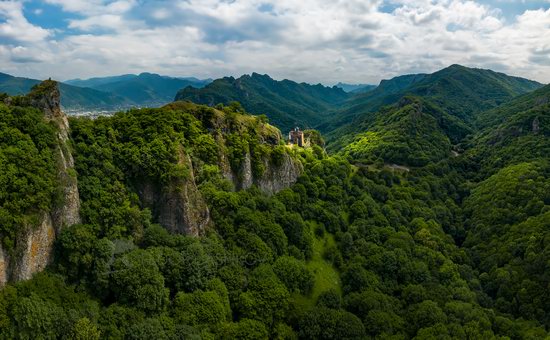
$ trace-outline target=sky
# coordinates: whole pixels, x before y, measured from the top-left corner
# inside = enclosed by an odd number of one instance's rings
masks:
[[[332,84],[339,82],[377,84],[380,80],[403,74],[432,72],[456,63],[472,67],[484,68],[550,83],[550,0],[490,0],[476,1],[454,0],[41,0],[0,0],[0,72],[40,79],[51,77],[60,80],[132,73],[151,72],[174,76],[194,76],[200,78],[218,78],[224,76],[238,76],[254,72],[271,75],[275,79],[290,79],[302,82]]]

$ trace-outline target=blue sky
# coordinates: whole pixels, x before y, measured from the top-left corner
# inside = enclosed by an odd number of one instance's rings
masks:
[[[515,1],[511,0],[465,1],[461,0],[128,0],[0,0],[0,72],[35,78],[71,79],[149,71],[167,75],[211,78],[255,72],[271,74],[274,78],[329,84],[341,81],[355,83],[377,83],[383,79],[406,73],[431,72],[455,63],[473,67],[487,68],[533,79],[546,83],[550,82],[550,0]]]

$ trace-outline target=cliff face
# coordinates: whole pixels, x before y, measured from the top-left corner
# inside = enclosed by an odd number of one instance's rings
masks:
[[[231,168],[230,162],[228,156],[222,151],[218,156],[218,165],[221,170],[223,177],[232,182],[236,190],[240,190],[247,189],[255,185],[262,191],[269,195],[271,195],[294,184],[302,172],[303,167],[301,162],[293,158],[289,154],[283,153],[281,161],[275,164],[267,157],[263,157],[260,161],[265,169],[261,175],[255,175],[252,166],[252,155],[249,149],[243,156],[244,159],[240,167],[237,171]],[[273,147],[279,145],[282,138],[280,131],[270,126],[266,125],[267,126],[258,137],[261,143]],[[223,146],[221,150],[227,149],[226,141],[221,133],[215,136],[218,144]]]
[[[187,170],[185,175],[181,179],[173,180],[165,186],[148,180],[140,181],[136,186],[143,204],[151,209],[153,213],[154,220],[171,232],[184,234],[192,236],[203,236],[210,222],[210,216],[208,207],[205,200],[197,187],[195,180],[195,170],[190,157],[182,153],[178,156],[180,165],[184,165]],[[219,159],[219,166],[224,177],[233,183],[236,190],[247,189],[254,185],[267,194],[273,194],[294,184],[303,170],[302,164],[285,153],[279,165],[275,165],[268,159],[263,160],[265,170],[261,176],[254,176],[250,153],[246,153],[240,170],[236,172],[232,170],[226,155],[222,152]]]
[[[281,135],[279,130],[253,117],[235,112],[231,114],[217,110],[205,111],[188,104],[180,109],[175,103],[173,108],[196,114],[202,124],[201,137],[212,141],[208,146],[217,151],[209,154],[205,159],[192,143],[181,143],[177,152],[176,174],[166,179],[149,175],[133,175],[129,180],[130,191],[139,194],[141,205],[152,210],[153,220],[171,232],[198,237],[205,234],[211,222],[208,206],[198,187],[197,179],[204,166],[218,166],[222,176],[233,183],[235,190],[247,189],[255,185],[267,194],[273,194],[293,184],[302,172],[302,164],[281,145]],[[37,212],[33,223],[21,226],[15,238],[15,246],[8,251],[0,246],[0,287],[6,283],[29,279],[34,274],[44,269],[51,261],[54,242],[61,228],[80,223],[80,200],[73,158],[69,143],[69,123],[59,106],[59,92],[54,82],[46,81],[25,98],[22,106],[33,106],[44,112],[44,118],[56,126],[57,139],[53,150],[56,162],[58,197],[50,210]]]
[[[138,192],[144,205],[151,208],[155,220],[171,232],[184,234],[192,236],[200,236],[204,234],[210,221],[210,215],[206,202],[200,193],[196,185],[192,162],[189,156],[180,151],[178,158],[179,165],[183,165],[186,170],[182,178],[173,180],[166,185],[162,185],[148,181],[143,181],[138,184]]]
[[[227,158],[222,158],[221,166],[222,172],[224,177],[232,182],[237,190],[244,190],[256,185],[259,189],[267,194],[271,195],[294,184],[303,171],[303,167],[301,163],[285,153],[280,164],[274,164],[268,159],[263,159],[262,162],[265,170],[260,176],[255,176],[252,169],[251,157],[251,153],[246,153],[242,164],[240,170],[236,172],[232,170],[230,166],[224,160]]]
[[[201,121],[213,138],[218,147],[217,164],[223,177],[232,182],[236,190],[248,189],[254,185],[267,194],[273,194],[293,184],[302,172],[302,164],[285,152],[275,165],[268,153],[262,156],[256,155],[251,152],[252,147],[248,147],[243,150],[242,160],[238,169],[231,165],[230,139],[229,135],[246,136],[254,143],[258,143],[265,149],[272,150],[279,146],[282,138],[279,130],[265,123],[259,123],[253,116],[241,115],[229,119],[226,114],[217,110],[212,110],[207,117],[201,116]],[[185,173],[179,178],[163,184],[148,179],[138,179],[134,185],[143,205],[151,209],[153,216],[153,220],[172,232],[195,236],[204,235],[210,223],[210,213],[204,198],[198,189],[195,178],[201,169],[201,160],[190,157],[182,147],[178,155],[178,163]],[[179,102],[167,105],[173,109],[182,109],[193,112],[194,104]],[[254,171],[254,162],[261,162],[263,171],[261,175]]]
[[[264,160],[266,170],[261,177],[254,179],[254,183],[263,191],[269,194],[273,194],[294,184],[303,171],[302,163],[292,158],[288,154],[284,154],[280,165],[271,165],[269,161]]]
[[[27,280],[31,278],[33,274],[43,270],[50,261],[52,257],[53,244],[55,240],[56,231],[50,214],[44,213],[38,226],[32,226],[25,228],[18,239],[18,245],[16,253],[15,266],[12,271],[11,276],[11,281],[16,281]]]
[[[60,192],[60,199],[50,211],[40,213],[37,224],[22,226],[15,240],[15,249],[11,255],[0,247],[0,287],[9,282],[14,282],[31,278],[33,274],[44,269],[52,258],[53,246],[56,236],[60,230],[64,227],[80,223],[80,218],[79,214],[80,204],[76,175],[74,169],[74,161],[68,144],[69,140],[69,126],[67,118],[60,108],[60,94],[56,83],[52,81],[46,81],[35,87],[26,98],[30,106],[36,107],[44,112],[44,118],[54,123],[57,128],[57,145],[54,151],[57,162],[58,183]]]

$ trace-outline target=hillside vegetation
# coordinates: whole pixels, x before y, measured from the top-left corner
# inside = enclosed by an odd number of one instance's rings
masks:
[[[366,120],[370,120],[383,106],[392,104],[400,100],[403,96],[410,95],[418,96],[426,99],[443,109],[448,114],[459,119],[469,126],[473,127],[477,114],[496,107],[518,96],[542,87],[542,84],[522,78],[514,77],[488,70],[468,68],[458,65],[453,65],[432,74],[411,75],[398,77],[381,83],[378,88],[367,93],[350,98],[333,116],[331,120],[319,125],[320,129],[328,134],[328,139],[334,141],[347,134],[361,132],[361,123]]]
[[[240,339],[546,339],[550,332],[550,296],[547,292],[550,258],[550,106],[547,87],[513,99],[514,94],[539,85],[489,72],[452,67],[437,78],[430,75],[407,81],[417,88],[431,76],[434,82],[415,96],[404,95],[363,118],[350,134],[345,134],[325,152],[321,135],[314,131],[306,132],[317,141],[309,148],[284,146],[280,131],[261,117],[250,115],[237,103],[212,107],[181,101],[156,109],[133,110],[95,119],[70,118],[72,144],[81,202],[82,223],[62,229],[56,240],[55,257],[49,268],[27,281],[10,283],[0,291],[0,338]],[[49,176],[48,137],[55,133],[28,104],[15,100],[1,108],[7,118],[0,120],[0,154],[24,154],[27,148],[45,160],[30,170]],[[193,228],[171,228],[161,216],[183,210],[192,216]],[[34,192],[22,192],[29,197],[21,203],[20,216],[32,213],[29,203],[50,195],[55,181]],[[481,74],[493,86],[475,94],[462,89],[462,80]],[[268,192],[266,183],[297,171],[291,181]],[[0,187],[0,203],[11,201],[4,198],[19,194],[15,187]],[[468,101],[460,108],[457,89],[488,111],[482,112]],[[22,182],[36,180],[30,173],[14,176]],[[229,79],[211,86],[233,86],[239,82]],[[11,159],[7,171],[26,165]],[[15,231],[20,223],[16,218],[11,225]],[[158,202],[169,208],[159,212]]]
[[[313,127],[326,118],[330,111],[337,107],[350,96],[340,88],[334,87],[330,88],[320,85],[311,85],[303,83],[297,83],[289,80],[277,81],[266,75],[254,73],[250,75],[245,75],[239,78],[227,77],[216,80],[202,89],[198,89],[190,87],[181,90],[176,96],[176,100],[186,100],[211,106],[221,103],[226,105],[234,101],[240,102],[247,111],[256,114],[265,114],[274,125],[286,132],[297,126],[304,128]]]

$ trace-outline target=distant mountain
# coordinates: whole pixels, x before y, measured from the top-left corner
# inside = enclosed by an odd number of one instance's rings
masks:
[[[113,110],[123,108],[132,105],[130,101],[123,97],[89,88],[78,87],[62,83],[60,83],[59,87],[61,94],[61,104],[65,109],[72,110]],[[0,73],[0,93],[6,93],[10,95],[22,95],[30,92],[31,87],[41,82],[40,80],[12,76],[4,73]]]
[[[87,87],[106,92],[110,92],[117,95],[124,97],[136,104],[142,106],[158,106],[166,104],[172,101],[179,90],[188,86],[199,88],[206,86],[211,80],[200,80],[196,78],[175,78],[149,73],[142,73],[138,75],[127,74],[119,76],[99,78],[93,78],[85,80],[72,80],[67,82],[71,84]]]
[[[334,113],[334,118],[318,126],[321,130],[332,133],[327,137],[333,140],[349,133],[358,133],[362,122],[372,116],[383,106],[395,103],[406,95],[413,95],[425,98],[448,113],[460,119],[470,126],[474,124],[476,114],[496,107],[508,101],[517,96],[540,88],[543,85],[537,82],[488,70],[469,68],[458,65],[453,65],[432,74],[406,75],[382,82],[375,90],[353,97],[344,104],[340,110]]]
[[[244,75],[238,79],[227,77],[213,81],[212,83],[201,89],[190,87],[185,88],[178,92],[175,100],[187,100],[201,104],[213,106],[220,103],[227,104],[233,101],[239,101],[248,112],[256,114],[266,114],[269,118],[271,123],[286,131],[297,125],[304,128],[315,126],[322,120],[326,120],[330,113],[351,96],[342,89],[335,87],[326,87],[320,84],[314,85],[303,83],[298,83],[288,80],[276,81],[268,76],[254,73],[250,75]]]
[[[550,153],[550,84],[533,92],[519,97],[497,108],[484,112],[479,115],[476,126],[481,130],[470,143],[466,143],[465,148],[472,147],[468,153],[474,164],[480,164],[489,169],[498,169],[516,163],[536,160],[547,157]]]
[[[381,109],[371,121],[364,121],[359,128],[362,132],[357,134],[342,142],[344,146],[342,153],[352,161],[367,164],[379,161],[389,163],[412,166],[423,166],[431,162],[435,162],[451,156],[451,147],[473,131],[459,119],[447,113],[439,107],[425,99],[417,97],[404,97],[396,104]]]
[[[124,74],[126,75],[115,76],[101,77],[97,77],[86,79],[78,79],[68,80],[63,83],[71,85],[82,87],[90,87],[90,88],[116,82],[125,81],[136,78],[138,76],[134,74]]]
[[[413,84],[423,80],[426,74],[411,74],[395,77],[389,80],[382,80],[378,86],[374,89],[365,93],[357,93],[334,114],[332,118],[318,125],[317,128],[322,131],[328,133],[355,120],[357,115],[361,112],[365,111],[372,112],[376,111],[383,103],[387,105],[395,103],[402,95],[393,96]]]
[[[372,90],[376,88],[377,87],[376,85],[362,84],[349,84],[340,82],[337,84],[333,86],[335,86],[342,89],[346,92],[351,93],[364,93]]]
[[[476,126],[480,129],[490,129],[495,127],[502,123],[506,123],[508,119],[518,114],[535,109],[544,107],[550,105],[550,85],[547,85],[539,89],[517,97],[505,104],[490,110],[483,112],[476,117]],[[548,113],[550,116],[550,111]]]

